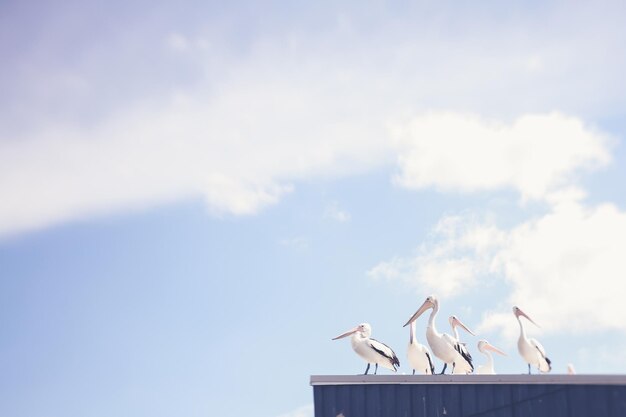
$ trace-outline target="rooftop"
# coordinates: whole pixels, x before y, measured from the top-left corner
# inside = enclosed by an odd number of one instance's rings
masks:
[[[502,375],[311,375],[310,380],[311,386],[326,385],[357,385],[380,384],[545,384],[574,385],[626,385],[626,374],[582,374],[572,375],[558,374],[536,375],[514,374],[504,374]]]

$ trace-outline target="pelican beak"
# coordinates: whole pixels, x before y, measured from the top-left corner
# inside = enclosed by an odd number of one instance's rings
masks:
[[[427,299],[408,321],[406,323],[403,327],[405,327],[411,323],[427,310],[434,307],[433,303]]]
[[[472,335],[475,336],[475,334],[463,323],[457,318],[455,318],[454,320],[453,318],[454,324],[459,326]]]
[[[541,327],[536,323],[525,313],[518,307],[517,310],[517,314],[518,316],[522,316],[526,318],[532,323],[538,327]]]
[[[358,330],[358,326],[354,328],[332,339],[332,340],[336,340],[344,338],[353,334],[357,332]]]
[[[505,353],[492,345],[488,343],[485,343],[484,348],[484,349],[489,350],[495,352],[504,356],[507,356],[506,353]]]

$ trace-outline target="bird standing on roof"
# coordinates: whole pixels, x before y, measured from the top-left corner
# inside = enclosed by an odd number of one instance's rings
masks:
[[[466,344],[461,342],[457,326],[462,328],[472,335],[476,336],[471,330],[460,321],[457,316],[454,315],[449,317],[449,322],[453,331],[456,342],[455,347],[458,353],[457,357],[453,363],[453,374],[470,374],[475,370],[472,362],[472,357],[467,348]]]
[[[478,350],[482,353],[487,357],[487,363],[483,365],[479,365],[477,368],[477,374],[489,374],[494,375],[495,373],[493,356],[491,355],[490,351],[498,353],[502,355],[506,356],[506,354],[497,348],[492,345],[486,340],[480,340],[478,343]]]
[[[439,333],[436,328],[435,321],[436,316],[439,310],[439,303],[436,296],[432,295],[427,297],[425,301],[407,322],[405,327],[413,322],[428,309],[432,309],[429,319],[426,334],[427,341],[434,355],[445,363],[441,373],[442,375],[446,369],[448,364],[453,364],[458,354],[456,347],[457,341],[452,335]]]
[[[434,367],[430,353],[427,347],[419,343],[415,335],[415,321],[410,324],[410,338],[407,353],[407,357],[410,365],[413,370],[413,376],[416,372],[428,375],[434,374]]]
[[[364,375],[367,375],[371,364],[375,364],[375,375],[377,371],[378,365],[382,366],[396,372],[396,366],[400,366],[399,360],[394,352],[390,347],[383,343],[371,338],[371,327],[369,323],[363,323],[331,340],[337,340],[351,335],[351,344],[354,351],[363,359],[368,363]]]
[[[573,365],[574,364],[568,363],[567,366],[567,374],[570,375],[575,375],[576,373],[575,369]]]
[[[532,323],[538,326],[531,318],[518,307],[514,305],[513,312],[520,326],[520,335],[518,341],[518,350],[523,359],[528,365],[528,374],[531,375],[531,365],[537,367],[540,372],[545,373],[549,372],[551,369],[551,361],[547,356],[544,348],[536,339],[527,337],[523,324],[520,318],[522,316],[529,320]]]

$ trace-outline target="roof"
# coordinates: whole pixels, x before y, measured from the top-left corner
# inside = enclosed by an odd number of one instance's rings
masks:
[[[504,374],[502,375],[311,375],[310,380],[311,386],[326,385],[358,385],[381,384],[547,384],[570,385],[626,385],[626,375],[622,374],[582,374],[572,375],[554,374],[536,375],[514,374]]]
[[[456,417],[626,417],[626,375],[518,375],[509,375],[318,375],[310,376],[313,389],[315,417],[431,417],[435,416]]]

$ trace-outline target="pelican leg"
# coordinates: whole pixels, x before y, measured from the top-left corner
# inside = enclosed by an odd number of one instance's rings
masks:
[[[440,374],[444,374],[445,371],[447,367],[447,363],[444,363],[444,366]]]
[[[528,374],[531,375],[531,366],[532,365],[528,364]]]
[[[376,376],[378,365],[378,363],[376,363],[375,366],[375,373],[374,373]]]
[[[364,375],[367,375],[370,368],[370,364],[368,362]]]

